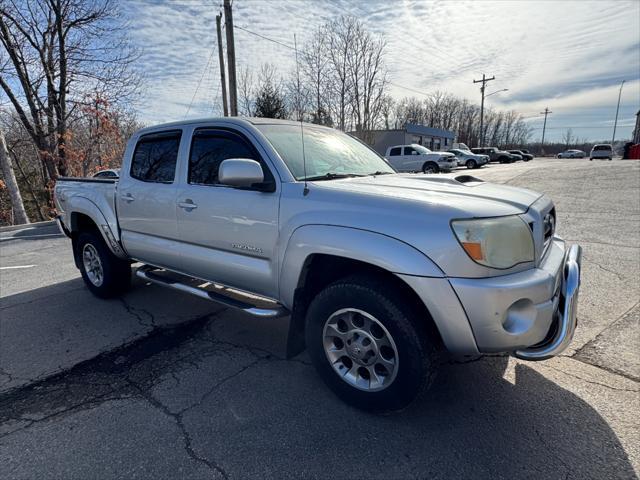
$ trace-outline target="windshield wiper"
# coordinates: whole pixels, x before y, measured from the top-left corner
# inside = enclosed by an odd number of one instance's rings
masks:
[[[380,175],[391,174],[395,172],[381,171],[378,171],[368,174],[368,176],[376,176]]]
[[[311,181],[328,180],[347,178],[354,177],[360,177],[364,175],[356,174],[345,174],[329,172],[328,173],[321,175],[302,178],[301,180]]]

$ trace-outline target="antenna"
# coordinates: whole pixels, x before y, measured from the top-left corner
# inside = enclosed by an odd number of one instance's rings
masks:
[[[309,192],[306,177],[307,177],[306,166],[305,146],[304,141],[304,129],[302,116],[298,110],[301,130],[302,154],[303,166],[304,184],[303,195],[306,196]],[[299,70],[298,55],[296,34],[294,32],[294,44],[296,63],[297,82],[298,98],[298,103],[300,100],[300,79]]]

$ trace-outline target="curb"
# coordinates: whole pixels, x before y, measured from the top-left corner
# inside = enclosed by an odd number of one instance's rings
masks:
[[[17,225],[13,225],[0,227],[0,232],[8,232],[18,230],[34,228],[38,227],[43,226],[55,225],[56,221],[54,220],[47,220],[49,221],[44,221],[25,224]]]

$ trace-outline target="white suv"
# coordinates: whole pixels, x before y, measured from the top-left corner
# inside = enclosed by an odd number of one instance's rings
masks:
[[[612,145],[608,144],[595,144],[591,150],[590,155],[590,160],[597,159],[605,159],[612,160],[613,154]]]
[[[415,144],[409,145],[400,145],[388,147],[384,158],[397,170],[403,172],[414,172],[421,171],[424,173],[437,173],[440,171],[450,171],[457,166],[457,159],[452,153],[446,152],[434,152],[423,146]]]

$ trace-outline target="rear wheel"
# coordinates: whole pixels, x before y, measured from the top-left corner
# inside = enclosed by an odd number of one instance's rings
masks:
[[[363,276],[352,276],[329,285],[316,296],[308,310],[306,320],[306,345],[312,360],[319,374],[332,391],[344,401],[358,408],[376,412],[382,412],[399,410],[407,406],[433,382],[438,364],[438,350],[434,341],[429,335],[401,291],[390,290],[389,283]]]
[[[468,169],[472,169],[477,168],[477,165],[475,161],[471,159],[470,159],[466,161],[466,164],[465,164]]]
[[[433,162],[426,162],[423,166],[422,171],[423,173],[428,174],[438,173],[439,172],[439,168],[437,164]]]
[[[131,282],[131,270],[130,263],[117,257],[111,252],[98,232],[83,232],[78,236],[76,253],[79,257],[81,275],[88,289],[95,295],[101,298],[108,298],[116,296],[128,289]]]

